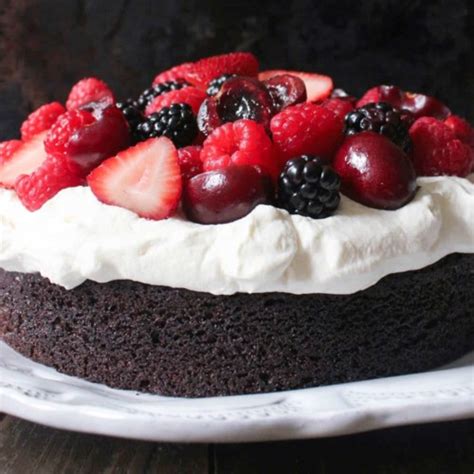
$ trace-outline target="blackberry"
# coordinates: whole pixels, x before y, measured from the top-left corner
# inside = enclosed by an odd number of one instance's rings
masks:
[[[297,214],[317,219],[327,217],[333,213],[338,207],[340,200],[339,190],[340,186],[340,177],[330,166],[324,165],[320,157],[301,155],[288,161],[280,175],[278,185],[278,204],[292,214]]]
[[[138,143],[139,137],[137,131],[138,126],[144,119],[142,112],[135,101],[129,98],[124,101],[116,103],[116,105],[122,112],[127,122],[128,122],[133,141]]]
[[[145,140],[154,137],[165,136],[171,139],[177,147],[183,147],[191,144],[198,133],[198,129],[195,116],[190,106],[184,103],[181,103],[162,108],[159,112],[152,114],[143,121],[136,129],[141,140]]]
[[[144,110],[149,103],[156,97],[167,92],[175,90],[181,89],[190,85],[186,82],[181,80],[182,81],[169,81],[157,84],[149,88],[142,92],[137,101],[137,104],[140,109]]]
[[[385,136],[405,151],[409,152],[411,148],[411,140],[408,132],[410,124],[410,120],[406,113],[399,110],[384,102],[379,102],[375,103],[370,103],[353,111],[348,113],[345,118],[345,135],[353,135],[365,131],[371,131]]]
[[[208,87],[206,91],[209,96],[215,96],[220,90],[223,84],[229,79],[233,77],[236,77],[236,74],[224,74],[214,79],[209,82]]]

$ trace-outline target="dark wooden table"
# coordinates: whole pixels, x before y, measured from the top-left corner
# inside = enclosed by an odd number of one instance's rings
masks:
[[[323,439],[266,443],[218,445],[151,443],[69,432],[53,429],[0,414],[0,472],[4,474],[113,473],[205,474],[260,473],[325,473],[359,473],[472,474],[474,470],[474,423],[470,420],[394,428],[350,436]]]

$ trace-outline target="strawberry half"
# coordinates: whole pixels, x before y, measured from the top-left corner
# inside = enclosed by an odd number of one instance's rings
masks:
[[[15,145],[13,151],[4,155],[0,161],[0,186],[8,188],[13,188],[18,177],[25,174],[27,175],[35,171],[45,160],[47,156],[44,146],[44,140],[47,132],[41,132],[29,140]]]
[[[169,217],[176,209],[180,201],[182,190],[182,181],[177,151],[172,142],[166,136],[147,140],[125,150],[106,160],[88,176],[88,183],[92,191],[99,200],[107,204],[121,207],[134,212],[141,217],[157,220]]]
[[[170,81],[183,80],[186,72],[192,69],[193,63],[189,62],[185,63],[173,67],[167,70],[160,73],[155,77],[153,81],[153,85],[161,83]]]

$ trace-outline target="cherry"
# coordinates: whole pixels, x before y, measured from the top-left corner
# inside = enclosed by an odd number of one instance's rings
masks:
[[[120,151],[129,147],[131,143],[129,127],[121,111],[112,105],[100,102],[96,102],[87,105],[87,109],[94,115],[97,121],[89,125],[78,130],[70,137],[68,145],[68,156],[82,168],[86,173],[99,165],[105,159],[115,155]]]
[[[405,153],[397,146],[383,136],[372,132],[364,132],[347,137],[337,152],[333,162],[333,167],[341,178],[341,192],[354,200],[370,207],[385,209],[397,209],[411,200],[416,191],[416,174],[412,163]]]
[[[183,195],[183,209],[189,220],[203,224],[215,224],[231,222],[243,217],[252,211],[258,204],[271,204],[273,191],[271,180],[257,168],[249,165],[232,165],[223,169],[202,173],[192,178],[184,184]]]
[[[265,86],[273,100],[274,111],[277,112],[284,108],[298,103],[305,102],[307,97],[305,83],[298,77],[288,74],[284,74],[280,75],[274,76],[267,80],[263,81],[263,85]]]

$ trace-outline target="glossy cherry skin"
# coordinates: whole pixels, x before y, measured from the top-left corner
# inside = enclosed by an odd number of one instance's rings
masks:
[[[259,204],[270,204],[273,199],[273,191],[270,179],[256,168],[248,165],[230,166],[224,169],[202,173],[192,178],[184,184],[183,195],[183,209],[189,220],[203,224],[217,224],[231,222],[241,218],[248,214]]]
[[[114,156],[120,151],[129,147],[131,143],[130,132],[128,125],[121,111],[113,105],[109,105],[103,108],[100,105],[96,108],[90,109],[97,121],[76,131],[69,140],[68,147],[68,156],[82,168],[87,173],[96,167],[105,159]]]
[[[334,169],[341,178],[341,189],[342,193],[354,200],[370,207],[393,210],[401,207],[412,199],[416,191],[416,174],[412,162],[402,150],[385,137],[372,132],[363,132],[356,135],[347,137],[337,152],[333,162]]]
[[[298,77],[288,74],[284,74],[280,75],[274,76],[262,83],[266,87],[272,98],[274,111],[276,113],[286,107],[300,103],[305,102],[307,97],[305,83]]]

